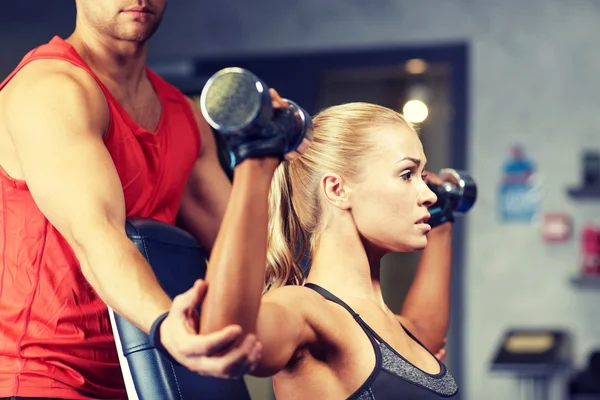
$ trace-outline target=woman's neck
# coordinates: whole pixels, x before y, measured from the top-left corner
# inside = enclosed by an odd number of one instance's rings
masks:
[[[380,257],[369,259],[363,242],[357,232],[353,229],[328,230],[320,234],[319,242],[311,261],[311,267],[306,281],[320,285],[342,299],[351,297],[371,301],[384,309],[386,308],[381,289],[380,280]]]

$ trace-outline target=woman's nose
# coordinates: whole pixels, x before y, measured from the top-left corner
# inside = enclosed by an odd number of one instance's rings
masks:
[[[424,187],[421,191],[420,200],[420,205],[423,205],[427,207],[433,206],[437,201],[437,196],[425,182],[423,182]]]

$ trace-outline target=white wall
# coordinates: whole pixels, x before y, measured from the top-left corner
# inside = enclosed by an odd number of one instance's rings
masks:
[[[468,219],[465,331],[466,386],[461,389],[468,400],[503,400],[518,398],[512,381],[492,376],[488,371],[488,364],[501,333],[511,326],[549,325],[569,328],[574,336],[577,361],[582,364],[591,348],[600,346],[600,312],[597,307],[599,294],[573,288],[568,281],[578,266],[578,239],[555,247],[544,246],[536,226],[509,226],[500,224],[496,216],[498,178],[508,137],[521,138],[533,144],[544,183],[543,211],[563,210],[573,215],[577,231],[586,219],[598,214],[600,203],[575,203],[566,196],[566,186],[579,183],[579,152],[588,145],[600,150],[600,100],[598,78],[600,67],[600,4],[593,0],[368,0],[306,0],[295,2],[264,0],[259,2],[178,0],[170,2],[168,13],[152,47],[151,60],[167,60],[190,56],[225,55],[260,52],[305,51],[395,45],[411,45],[464,41],[471,46],[470,134],[469,163],[480,185],[479,201]],[[0,17],[0,49],[5,56],[0,63],[0,77],[4,75],[30,43],[45,41],[56,30],[72,26],[68,12],[69,19],[36,21],[35,30],[26,30],[11,17]],[[58,8],[55,2],[40,2],[40,7]],[[7,32],[28,32],[23,37],[7,36]],[[60,7],[70,8],[72,1],[60,0]]]

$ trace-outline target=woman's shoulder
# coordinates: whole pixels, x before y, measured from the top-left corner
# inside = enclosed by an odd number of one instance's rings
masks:
[[[289,305],[301,307],[309,305],[313,305],[316,303],[321,303],[326,300],[313,290],[301,285],[288,285],[269,290],[263,297],[263,301],[279,303],[283,305]]]
[[[300,285],[288,285],[273,289],[266,293],[263,298],[263,303],[267,302],[277,304],[288,309],[292,309],[314,328],[319,331],[326,330],[328,323],[335,319],[335,313],[329,305],[327,300],[318,293],[307,287]]]
[[[282,307],[304,321],[313,333],[312,337],[313,341],[319,338],[328,342],[336,342],[332,336],[338,329],[336,328],[339,322],[339,315],[334,308],[330,306],[330,302],[315,291],[304,286],[298,285],[289,285],[276,288],[269,291],[263,296],[263,304],[267,303],[273,306]]]
[[[315,291],[307,287],[299,285],[289,285],[273,289],[266,293],[263,298],[263,303],[267,302],[272,304],[276,304],[290,310],[294,310],[297,316],[301,316],[304,321],[316,332],[328,338],[331,332],[337,330],[336,327],[339,322],[340,318],[339,310],[330,305],[334,304],[330,302]]]

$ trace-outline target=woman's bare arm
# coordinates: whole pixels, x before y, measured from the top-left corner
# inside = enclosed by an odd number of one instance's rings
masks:
[[[222,226],[217,237],[208,265],[207,277],[208,285],[208,293],[203,305],[200,327],[202,333],[211,333],[231,324],[239,324],[247,335],[257,335],[263,347],[262,357],[253,374],[260,376],[270,376],[285,367],[299,344],[309,339],[311,331],[304,317],[304,307],[299,305],[303,297],[303,287],[287,287],[278,289],[262,298],[264,285],[267,248],[268,196],[272,177],[275,169],[280,161],[276,159],[247,159],[237,167],[231,195]]]

